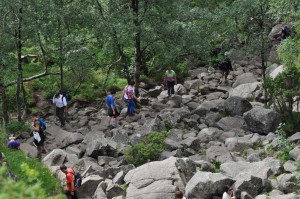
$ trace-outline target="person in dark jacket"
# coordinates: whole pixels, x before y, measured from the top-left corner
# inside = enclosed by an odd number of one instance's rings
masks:
[[[227,78],[230,72],[231,69],[231,71],[233,70],[230,58],[229,57],[229,52],[225,52],[223,57],[219,64],[219,69],[221,70],[222,76],[220,82],[221,84],[224,80],[225,83],[227,83]]]

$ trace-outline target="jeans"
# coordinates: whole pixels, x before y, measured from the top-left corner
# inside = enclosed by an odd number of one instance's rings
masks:
[[[62,108],[56,107],[56,116],[59,118],[61,125],[65,125],[65,112],[64,111],[65,107],[60,107]]]
[[[175,83],[175,81],[167,81],[168,93],[169,98],[171,95],[175,93],[174,89]]]
[[[134,99],[125,99],[125,101],[127,104],[128,105],[127,110],[128,115],[132,115],[134,112],[135,108],[135,104]]]

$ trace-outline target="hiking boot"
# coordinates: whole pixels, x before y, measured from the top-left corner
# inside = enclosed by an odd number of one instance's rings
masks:
[[[173,94],[172,93],[171,98],[174,98],[175,95]]]

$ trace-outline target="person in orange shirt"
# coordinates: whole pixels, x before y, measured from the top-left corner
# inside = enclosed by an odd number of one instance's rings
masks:
[[[64,165],[62,165],[61,164],[60,169],[66,176],[66,190],[65,194],[67,198],[68,199],[78,199],[78,198],[75,185],[74,184],[75,178],[74,174],[75,174],[74,170],[72,168],[68,168]]]

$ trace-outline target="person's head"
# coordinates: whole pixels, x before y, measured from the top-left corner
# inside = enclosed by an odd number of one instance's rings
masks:
[[[134,86],[135,85],[135,81],[131,80],[129,83],[130,86]]]
[[[60,169],[63,173],[67,173],[67,167],[65,165],[61,165],[60,168]]]
[[[172,69],[169,65],[167,69],[170,73]]]
[[[60,96],[60,92],[58,92],[55,94],[55,98],[59,98]]]
[[[231,195],[233,190],[232,186],[226,185],[225,188],[225,192],[229,195]]]
[[[9,137],[9,141],[14,141],[16,139],[14,135],[12,133]]]
[[[224,55],[226,58],[230,58],[230,52],[228,51],[227,50],[224,54]]]
[[[32,120],[36,120],[38,118],[38,114],[36,113],[35,113],[31,114],[31,116]]]
[[[179,191],[175,191],[175,199],[182,199],[183,197],[183,193],[182,192],[178,190]]]

